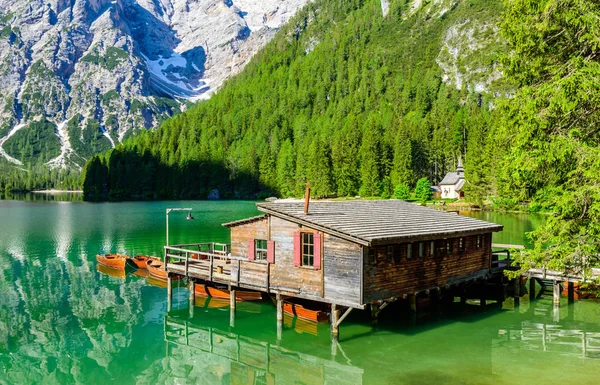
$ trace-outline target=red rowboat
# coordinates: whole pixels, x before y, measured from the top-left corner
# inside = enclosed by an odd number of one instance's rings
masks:
[[[110,268],[124,270],[126,263],[128,257],[118,254],[106,254],[102,255],[97,255],[96,258],[99,263],[105,266]]]
[[[230,299],[230,291],[226,289],[221,289],[200,284],[195,284],[195,294],[200,296],[211,297],[221,299]],[[242,290],[236,290],[236,301],[255,301],[262,300],[262,294],[258,292]]]
[[[283,306],[283,311],[288,314],[292,316],[296,316],[303,319],[310,321],[317,322],[329,322],[329,313],[325,311],[321,310],[315,310],[309,309],[299,304],[290,302],[288,301],[284,301]]]
[[[141,255],[138,255],[129,259],[131,260],[129,261],[133,262],[138,269],[146,269],[147,267],[147,262],[150,260],[158,260],[158,258],[154,257],[145,256]]]

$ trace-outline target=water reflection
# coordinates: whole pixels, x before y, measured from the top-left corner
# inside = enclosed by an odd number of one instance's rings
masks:
[[[324,358],[305,352],[315,350],[307,345],[304,352],[283,347],[284,343],[279,341],[273,342],[256,339],[235,331],[206,325],[202,322],[180,318],[176,316],[165,316],[166,372],[173,382],[205,384],[292,384],[296,383],[320,385],[325,384],[362,384],[364,370],[358,367],[337,362],[335,356]],[[341,349],[338,344],[334,349]]]

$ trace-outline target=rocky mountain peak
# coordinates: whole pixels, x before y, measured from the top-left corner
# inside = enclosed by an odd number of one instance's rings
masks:
[[[307,0],[48,0],[0,0],[0,156],[11,162],[25,164],[43,161],[54,167],[79,166],[92,154],[112,147],[139,129],[156,127],[160,121],[184,108],[186,102],[209,98],[228,77],[240,71],[253,55],[273,37],[275,33]]]

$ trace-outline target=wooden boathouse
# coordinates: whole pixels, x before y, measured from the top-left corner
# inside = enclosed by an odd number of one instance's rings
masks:
[[[282,320],[282,301],[286,296],[321,302],[331,305],[331,320],[333,333],[337,336],[338,326],[352,309],[364,309],[370,304],[374,315],[389,302],[408,297],[413,303],[415,295],[490,277],[494,269],[492,254],[492,233],[501,231],[503,227],[497,224],[441,211],[402,201],[383,200],[379,201],[323,201],[307,202],[277,202],[256,204],[263,215],[222,224],[231,231],[231,244],[190,244],[165,247],[165,267],[169,276],[180,275],[190,278],[191,293],[196,282],[227,285],[231,292],[231,307],[235,309],[235,288],[248,289],[276,295],[278,310],[278,322]]]

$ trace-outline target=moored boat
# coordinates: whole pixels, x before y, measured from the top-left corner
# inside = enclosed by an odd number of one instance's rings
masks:
[[[300,304],[288,301],[283,301],[283,309],[284,313],[304,319],[309,321],[318,322],[329,322],[329,312],[322,310],[316,310],[310,309]]]
[[[167,273],[164,269],[164,264],[162,260],[156,259],[149,259],[146,264],[146,267],[149,273],[153,278],[165,281],[167,280]],[[174,280],[182,279],[183,276],[176,275],[171,277]]]
[[[130,260],[134,265],[136,267],[139,269],[147,269],[147,264],[149,260],[158,260],[158,258],[154,257],[147,256],[141,255],[137,255],[134,257],[129,258],[129,262]]]
[[[208,286],[200,284],[195,284],[195,294],[200,296],[211,297],[221,299],[230,299],[230,291],[226,289],[222,289]],[[262,295],[260,292],[241,290],[236,290],[235,292],[237,301],[257,301],[262,300]]]
[[[124,270],[126,263],[128,257],[123,255],[117,254],[98,254],[96,257],[98,263],[110,268]]]

